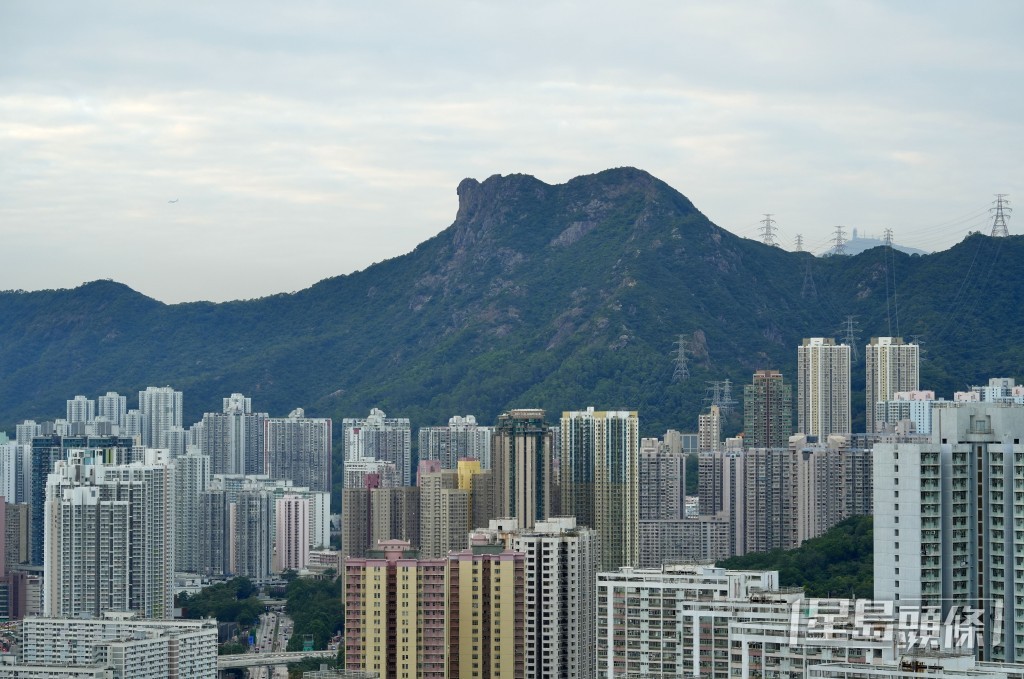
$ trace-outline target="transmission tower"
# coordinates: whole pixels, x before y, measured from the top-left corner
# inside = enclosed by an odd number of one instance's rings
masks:
[[[1012,210],[1009,206],[1009,202],[1006,198],[1007,194],[996,194],[995,206],[990,209],[994,216],[991,236],[996,237],[1004,237],[1009,235],[1006,221]]]
[[[765,213],[764,218],[761,222],[762,226],[759,228],[762,241],[766,245],[778,247],[778,242],[776,238],[777,224],[772,218],[773,215],[769,213]]]
[[[675,367],[672,379],[673,383],[685,380],[689,378],[688,362],[687,355],[688,343],[684,335],[679,335],[677,341],[674,343],[677,348],[674,353],[675,357],[674,361]]]
[[[818,295],[814,281],[812,271],[812,265],[809,260],[805,269],[804,279],[801,294],[802,299],[810,297],[816,299]]]
[[[925,341],[922,335],[911,335],[911,343],[918,345],[919,349],[919,362],[926,362],[927,360],[926,356],[927,350],[924,345],[925,345]]]
[[[720,406],[721,398],[721,382],[717,381],[708,381],[706,384],[706,392],[704,400],[704,405],[709,406],[713,405]]]
[[[803,252],[803,239],[802,234],[797,234],[795,238],[795,252]]]
[[[843,226],[837,226],[835,228],[835,235],[833,241],[833,255],[846,255],[846,235]]]
[[[891,248],[893,241],[893,232],[891,228],[885,228],[883,239],[886,246]]]
[[[851,347],[851,352],[854,363],[859,362],[859,358],[858,343],[859,339],[856,333],[857,327],[856,316],[852,315],[848,315],[843,325],[844,343]]]
[[[729,412],[739,403],[732,398],[731,386],[731,381],[727,379],[722,382],[721,391],[721,399],[719,406],[723,413]]]

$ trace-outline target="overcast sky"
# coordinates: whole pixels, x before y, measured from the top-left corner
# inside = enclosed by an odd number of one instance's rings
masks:
[[[250,298],[292,291],[409,251],[453,222],[457,206],[456,186],[462,178],[525,172],[551,184],[625,164],[645,169],[682,192],[719,226],[755,239],[762,213],[773,212],[786,248],[802,233],[806,248],[824,250],[835,224],[876,236],[889,226],[900,243],[935,251],[959,241],[969,229],[991,230],[988,208],[995,192],[1024,198],[1024,91],[1024,2],[805,2],[386,2],[219,0],[215,2],[0,1],[0,290],[68,287],[109,277],[164,302]],[[1009,222],[1011,234],[1024,231],[1023,214]]]

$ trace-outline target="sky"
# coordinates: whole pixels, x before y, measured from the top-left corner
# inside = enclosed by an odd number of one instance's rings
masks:
[[[299,289],[410,251],[454,221],[459,180],[525,172],[553,185],[619,165],[642,168],[684,193],[711,221],[744,237],[757,238],[764,213],[772,213],[781,245],[791,250],[799,233],[806,249],[824,252],[837,224],[873,237],[890,227],[898,243],[931,251],[948,248],[972,230],[991,231],[990,208],[996,192],[1024,198],[1024,40],[1024,3],[1014,1],[626,2],[449,1],[372,3],[329,0],[114,1],[6,0],[0,4],[0,290],[66,288],[105,277],[164,302],[244,300]],[[1024,214],[1009,222],[1010,234],[1024,232]]]

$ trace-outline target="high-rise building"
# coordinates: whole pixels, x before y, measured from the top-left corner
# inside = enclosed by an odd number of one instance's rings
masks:
[[[345,462],[371,458],[392,463],[396,466],[402,485],[408,486],[413,485],[413,473],[411,451],[411,426],[408,418],[388,418],[383,411],[373,408],[367,418],[344,418],[342,423],[343,427],[343,449]]]
[[[82,395],[76,395],[74,399],[67,401],[66,414],[66,418],[69,423],[89,423],[93,422],[96,416],[96,402]]]
[[[578,522],[591,521],[600,542],[601,568],[607,570],[638,563],[639,529],[639,422],[637,411],[596,411],[591,407],[584,411],[563,412],[561,427],[562,442],[561,475],[562,513],[576,517]]]
[[[106,611],[133,611],[145,618],[169,618],[173,616],[174,532],[168,528],[174,525],[173,472],[165,450],[146,450],[143,461],[126,464],[106,464],[101,452],[91,450],[71,451],[67,460],[58,462],[48,481],[45,507],[44,606],[47,615],[73,617],[83,615],[99,616]]]
[[[96,401],[97,405],[97,416],[103,417],[119,428],[125,426],[125,418],[127,411],[127,397],[111,391],[102,396],[99,396]]]
[[[490,468],[491,439],[493,428],[478,425],[473,415],[451,417],[447,426],[421,427],[418,431],[418,442],[419,460],[440,460],[443,469],[455,469],[460,459],[473,459],[481,461],[485,469]]]
[[[275,500],[288,494],[291,488],[285,487],[275,489],[267,485],[265,477],[214,475],[208,489],[201,497],[201,520],[205,527],[201,540],[202,574],[214,576],[240,575],[257,582],[264,582],[273,575],[273,550],[276,530],[275,515]]]
[[[698,417],[698,443],[699,451],[715,451],[720,450],[722,445],[721,426],[721,411],[718,405],[711,405],[706,413],[701,413]]]
[[[16,442],[21,445],[27,445],[31,446],[34,438],[42,435],[41,429],[41,425],[32,420],[26,420],[21,423],[16,425]]]
[[[273,569],[276,574],[288,570],[298,571],[307,568],[310,549],[310,502],[308,498],[295,495],[286,495],[275,500],[275,516],[276,524]]]
[[[730,624],[741,621],[789,621],[793,603],[800,595],[779,593],[778,572],[727,571],[718,567],[692,566],[669,566],[656,570],[626,568],[612,572],[599,572],[597,576],[597,676],[692,677],[707,679],[726,679],[729,675],[728,629]],[[644,652],[634,653],[630,643],[643,638]]]
[[[50,473],[55,471],[55,464],[66,459],[68,451],[75,449],[87,449],[98,451],[106,464],[128,463],[135,442],[133,438],[117,437],[63,436],[55,434],[47,437],[39,436],[31,440],[31,477],[29,502],[32,507],[30,542],[31,564],[43,566],[44,523],[47,481]]]
[[[694,516],[675,519],[641,520],[640,531],[639,568],[659,568],[665,565],[678,563],[713,562],[733,556],[735,552],[732,543],[732,523],[727,511],[709,516]]]
[[[987,385],[977,385],[971,386],[968,392],[954,392],[954,401],[961,402],[972,402],[1001,403],[1007,405],[1024,405],[1024,386],[1017,385],[1014,378],[990,378]]]
[[[792,411],[792,386],[784,383],[782,373],[774,370],[760,370],[754,373],[752,384],[744,387],[744,430],[743,443],[744,447],[768,448],[773,447],[786,447],[793,432]]]
[[[198,447],[194,447],[184,455],[173,458],[175,493],[175,566],[178,571],[190,573],[200,573],[203,567],[202,550],[202,536],[206,533],[208,526],[202,522],[202,496],[209,488],[211,474],[209,457],[200,453]]]
[[[27,504],[17,503],[6,503],[5,512],[5,526],[4,543],[5,568],[9,570],[13,567],[28,564],[30,559],[29,544],[31,507]]]
[[[459,488],[459,472],[453,468],[419,474],[420,504],[420,554],[425,558],[436,558],[445,557],[451,551],[466,548],[470,519],[470,492]]]
[[[446,602],[448,567],[446,559],[422,559],[408,542],[396,540],[380,543],[365,556],[345,558],[345,662],[347,671],[376,671],[377,676],[398,679],[442,679],[451,675],[447,672],[448,656],[449,617]]]
[[[644,438],[640,441],[638,480],[638,498],[639,520],[667,520],[684,518],[685,514],[686,467],[684,453],[671,451],[669,446],[655,438]]]
[[[824,440],[830,434],[851,434],[850,375],[850,346],[843,344],[837,345],[832,338],[805,338],[798,350],[798,426],[798,432]]]
[[[449,554],[447,580],[449,677],[469,678],[474,677],[499,679],[524,676],[525,608],[525,558],[522,553],[509,550],[500,545],[473,544],[470,548]]]
[[[31,495],[31,469],[32,461],[30,445],[23,445],[13,441],[0,442],[0,494],[7,498],[8,502],[17,503],[28,502]]]
[[[876,430],[875,421],[875,406],[879,402],[892,400],[896,392],[906,392],[919,390],[919,371],[920,349],[918,345],[911,343],[905,343],[901,337],[873,337],[865,348],[866,386],[866,431],[873,434]]]
[[[202,420],[200,443],[201,452],[210,457],[212,474],[264,474],[265,438],[265,424],[268,419],[267,413],[251,413],[251,399],[236,393],[223,400],[223,413],[205,413]]]
[[[902,605],[939,607],[944,621],[953,607],[966,606],[983,612],[985,646],[978,649],[979,659],[1012,662],[1024,661],[1024,602],[1019,593],[1024,584],[1024,568],[1018,556],[1024,552],[1024,535],[1018,528],[1024,521],[1024,509],[1019,490],[1024,484],[1024,408],[1012,404],[982,403],[934,403],[931,436],[926,440],[884,440],[874,445],[874,574],[875,598]]]
[[[141,442],[143,446],[150,448],[166,448],[165,435],[171,427],[182,427],[183,405],[183,395],[181,391],[176,391],[169,386],[160,388],[150,386],[144,391],[139,391],[139,411],[141,415]]]
[[[422,559],[407,541],[383,541],[365,557],[345,559],[345,661],[348,671],[375,671],[379,676],[400,679],[441,679],[445,677],[523,677],[524,622],[524,556],[498,545],[477,545],[439,559]]]
[[[574,517],[557,517],[536,523],[533,530],[512,532],[509,546],[512,550],[524,554],[525,592],[525,677],[531,679],[546,677],[579,678],[592,677],[595,660],[596,579],[598,558],[597,532],[590,528],[577,526]]]
[[[933,404],[936,400],[934,391],[928,390],[895,392],[889,400],[877,401],[874,408],[874,417],[872,427],[874,432],[882,431],[887,428],[894,429],[903,421],[913,422],[914,433],[927,436],[931,431],[931,414]]]
[[[332,421],[328,418],[307,418],[303,409],[299,408],[292,411],[287,418],[267,418],[264,423],[264,473],[275,479],[288,479],[298,485],[325,492],[331,492]]]
[[[553,489],[551,475],[552,465],[553,435],[544,420],[544,411],[539,409],[517,409],[504,413],[499,417],[492,440],[492,475],[496,513],[503,517],[515,517],[522,528],[532,528],[536,521],[548,518],[551,511]]]
[[[374,474],[367,474],[362,488],[346,488],[342,496],[342,523],[341,552],[344,557],[364,557],[381,540],[405,540],[417,546],[421,541],[420,528],[420,490],[419,486],[401,487],[381,487],[379,477]]]

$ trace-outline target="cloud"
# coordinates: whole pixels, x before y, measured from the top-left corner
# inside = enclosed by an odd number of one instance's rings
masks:
[[[1013,33],[1024,12],[1016,3],[930,3],[926,12],[898,3],[753,3],[401,2],[383,7],[312,0],[285,5],[264,0],[192,6],[171,2],[7,3],[0,12],[0,217],[5,256],[0,289],[56,287],[109,276],[165,301],[249,297],[293,290],[410,250],[452,222],[459,179],[525,171],[551,183],[614,166],[639,165],[686,193],[711,220],[745,235],[763,212],[775,212],[785,243],[801,232],[808,241],[826,238],[834,223],[915,234],[922,248],[946,247],[963,234],[923,228],[984,207],[993,193],[1020,191],[1016,159],[1023,145],[1021,95],[1007,84],[1020,80],[1023,50]],[[32,255],[47,251],[50,267],[36,266]]]

